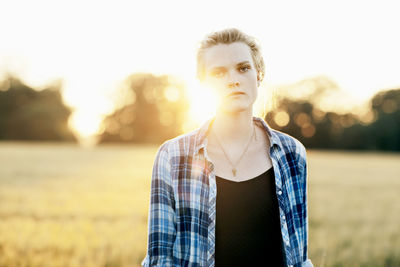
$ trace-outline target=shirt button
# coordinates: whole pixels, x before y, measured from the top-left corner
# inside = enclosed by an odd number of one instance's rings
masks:
[[[283,214],[282,219],[285,220],[285,216]]]
[[[280,191],[279,189],[278,194],[281,195],[282,193],[281,189]]]
[[[287,246],[290,246],[290,244],[288,240],[286,243]]]

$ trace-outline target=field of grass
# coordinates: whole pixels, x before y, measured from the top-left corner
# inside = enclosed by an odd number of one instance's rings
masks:
[[[139,266],[145,254],[147,239],[147,223],[151,170],[157,146],[110,145],[89,149],[66,144],[40,143],[0,142],[0,267],[7,266],[76,266],[95,267]],[[309,255],[315,266],[400,266],[400,154],[320,151],[308,150],[309,176]]]

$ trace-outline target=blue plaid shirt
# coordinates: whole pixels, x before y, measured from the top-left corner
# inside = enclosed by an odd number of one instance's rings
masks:
[[[217,194],[214,166],[207,154],[206,148],[208,139],[206,138],[214,117],[195,130],[164,142],[160,147],[156,155],[152,173],[150,203],[148,216],[148,236],[147,253],[141,264],[143,266],[196,266],[213,267],[215,263],[216,194]],[[261,118],[253,116],[253,121],[264,129],[269,136],[270,144],[269,150],[275,176],[276,194],[278,200],[282,235],[287,265],[297,267],[301,266],[313,267],[312,261],[308,257],[308,223],[307,200],[307,164],[305,147],[295,138],[273,129]]]

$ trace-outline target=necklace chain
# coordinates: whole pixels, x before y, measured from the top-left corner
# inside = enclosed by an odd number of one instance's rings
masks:
[[[250,139],[244,151],[243,152],[240,157],[235,164],[232,163],[227,154],[223,148],[216,134],[214,133],[215,136],[218,144],[221,148],[225,156],[229,162],[232,167],[232,172],[235,177],[236,177],[236,173],[237,171],[236,167],[242,158],[245,153],[248,149],[249,145],[251,142],[251,141],[255,135],[255,126],[253,122],[253,134]],[[257,140],[257,137],[255,137],[255,140]]]

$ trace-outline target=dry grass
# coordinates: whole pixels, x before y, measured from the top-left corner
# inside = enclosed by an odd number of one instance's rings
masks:
[[[65,144],[2,142],[0,149],[0,266],[109,266],[138,266],[144,257],[147,238],[147,221],[151,170],[157,146],[142,146],[116,145],[87,149]],[[309,206],[310,224],[309,255],[315,266],[400,266],[400,154],[335,152],[313,151],[308,153],[309,169]]]
[[[309,192],[310,236],[309,244],[311,257],[316,266],[400,266],[400,154],[342,152],[309,151],[308,155],[309,165]]]

